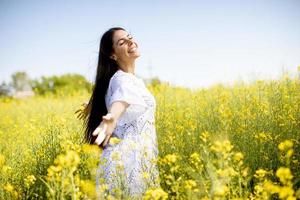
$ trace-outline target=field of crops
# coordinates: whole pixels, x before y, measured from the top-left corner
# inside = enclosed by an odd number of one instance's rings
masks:
[[[287,199],[292,200],[300,197],[300,79],[286,76],[279,80],[267,81],[257,81],[251,84],[238,83],[233,86],[216,85],[210,88],[193,91],[183,88],[175,88],[164,84],[148,87],[157,100],[156,125],[158,139],[160,180],[161,188],[150,188],[145,194],[144,199]],[[96,199],[95,175],[101,151],[98,147],[82,144],[83,132],[82,122],[76,118],[75,112],[83,101],[88,100],[89,94],[80,94],[71,96],[52,96],[42,97],[38,96],[24,100],[0,99],[0,199]],[[122,190],[115,190],[118,195],[115,199],[126,199],[126,195],[122,194]],[[106,199],[114,199],[111,195]],[[106,189],[104,184],[102,190]],[[147,174],[142,175],[147,178]]]

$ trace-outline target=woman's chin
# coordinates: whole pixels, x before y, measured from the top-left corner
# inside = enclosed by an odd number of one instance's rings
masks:
[[[139,57],[140,57],[140,53],[136,53],[130,56],[135,59]]]

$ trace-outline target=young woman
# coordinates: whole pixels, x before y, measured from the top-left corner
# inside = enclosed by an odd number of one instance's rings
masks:
[[[116,27],[110,29],[103,34],[100,43],[99,57],[96,77],[92,95],[86,108],[86,140],[92,144],[98,141],[100,134],[94,132],[97,127],[101,127],[105,134],[105,140],[100,144],[103,149],[102,153],[100,157],[101,162],[97,171],[96,184],[99,198],[103,198],[103,186],[102,179],[107,186],[107,193],[114,194],[120,192],[131,197],[141,197],[148,187],[159,187],[159,182],[158,169],[155,163],[158,154],[155,123],[155,116],[156,102],[154,97],[146,87],[142,79],[135,75],[135,61],[140,55],[137,43],[130,34],[120,27]]]

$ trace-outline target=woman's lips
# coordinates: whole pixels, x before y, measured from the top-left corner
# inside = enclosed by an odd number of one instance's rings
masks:
[[[139,46],[135,43],[134,42],[134,47],[131,47],[128,51],[128,53],[132,53],[136,52],[136,51],[138,47]]]
[[[136,51],[137,49],[137,47],[133,47],[135,48],[131,48],[128,52],[128,53],[132,53]]]

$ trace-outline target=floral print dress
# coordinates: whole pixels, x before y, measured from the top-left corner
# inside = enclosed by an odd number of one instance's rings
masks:
[[[110,140],[109,144],[105,146],[100,157],[100,163],[97,171],[96,184],[97,194],[99,199],[103,199],[107,194],[111,194],[115,195],[121,192],[131,197],[141,197],[149,187],[159,187],[159,179],[158,168],[155,161],[158,155],[156,132],[155,125],[155,116],[156,102],[154,97],[146,87],[142,79],[130,73],[125,72],[120,69],[111,77],[105,98],[106,108],[110,108],[113,102],[118,101],[124,101],[130,104],[123,114],[119,118],[115,129]]]

